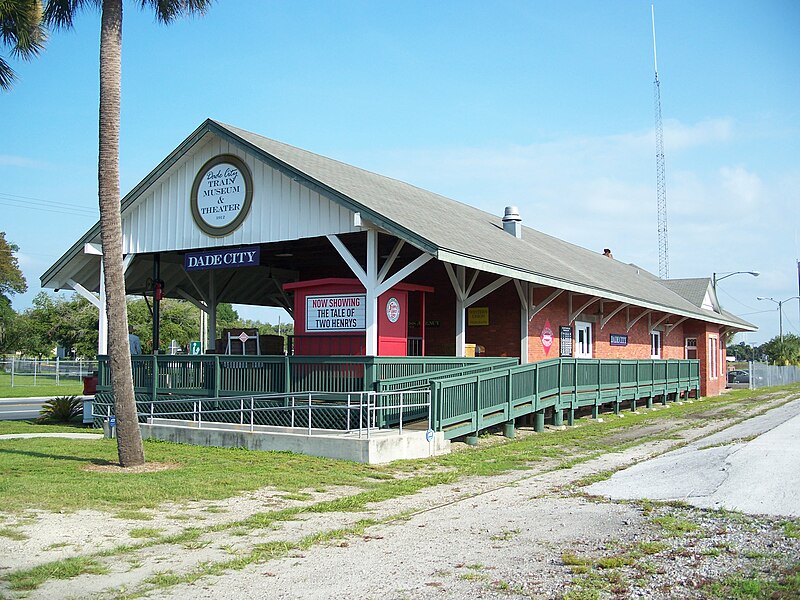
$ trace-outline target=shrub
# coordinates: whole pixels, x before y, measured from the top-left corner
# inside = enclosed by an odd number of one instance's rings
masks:
[[[68,423],[76,419],[82,415],[83,409],[82,398],[78,396],[61,396],[54,398],[43,405],[40,411],[39,422],[48,423]]]

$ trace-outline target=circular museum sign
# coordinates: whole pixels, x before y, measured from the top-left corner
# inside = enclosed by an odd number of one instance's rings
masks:
[[[190,198],[192,215],[199,228],[212,236],[224,236],[235,230],[247,216],[252,202],[252,177],[246,164],[238,157],[231,155],[219,155],[205,163],[194,179]]]

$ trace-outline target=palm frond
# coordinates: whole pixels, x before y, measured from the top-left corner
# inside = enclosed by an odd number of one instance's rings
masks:
[[[89,7],[100,8],[101,4],[101,0],[47,0],[44,10],[43,17],[43,22],[47,25],[57,28],[72,29],[74,18],[82,9]]]
[[[11,52],[13,56],[26,59],[31,58],[43,48],[46,37],[46,31],[42,23],[42,6],[40,0],[6,0],[0,2],[0,40],[6,45],[11,47]]]
[[[169,24],[178,17],[194,14],[205,14],[208,8],[213,4],[213,0],[140,0],[141,9],[152,8],[156,14],[157,20],[163,24]]]
[[[14,81],[16,80],[16,76],[13,70],[4,59],[0,56],[0,89],[5,90],[10,90],[13,86]]]

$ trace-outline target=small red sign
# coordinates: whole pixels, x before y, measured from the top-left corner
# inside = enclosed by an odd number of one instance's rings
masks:
[[[544,350],[546,356],[548,356],[553,343],[553,332],[549,320],[547,320],[542,330],[541,335],[541,340]]]

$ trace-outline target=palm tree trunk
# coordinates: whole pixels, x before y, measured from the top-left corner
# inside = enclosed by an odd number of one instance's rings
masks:
[[[121,96],[122,0],[103,0],[101,19],[100,65],[99,150],[98,174],[100,219],[106,292],[111,382],[117,420],[118,453],[121,467],[139,466],[144,463],[144,453],[137,415],[133,386],[131,361],[127,331],[127,312],[122,249],[121,208],[119,177],[119,143]]]

